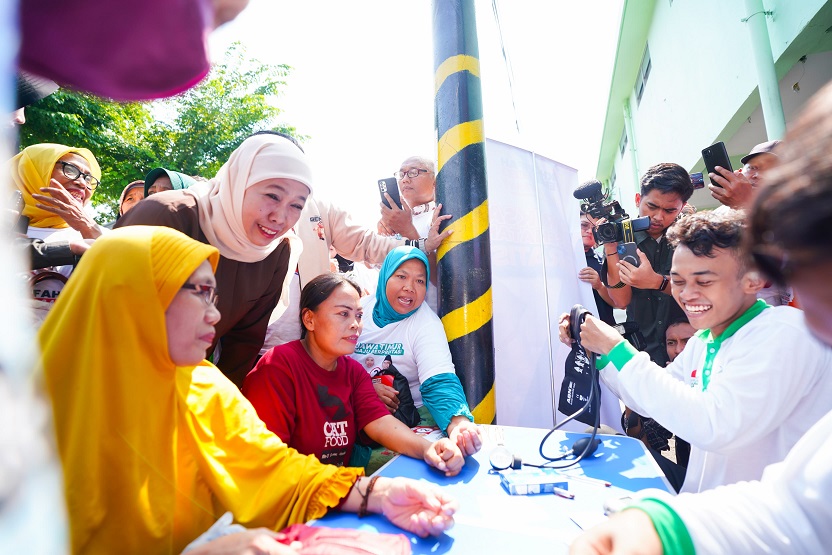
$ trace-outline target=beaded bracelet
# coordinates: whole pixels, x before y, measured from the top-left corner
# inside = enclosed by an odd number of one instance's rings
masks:
[[[369,497],[372,491],[379,476],[374,476],[370,478],[368,485],[364,494],[361,494],[360,489],[358,491],[362,497],[362,501],[358,513],[358,517],[362,518],[368,514],[368,510],[367,509],[368,505]]]

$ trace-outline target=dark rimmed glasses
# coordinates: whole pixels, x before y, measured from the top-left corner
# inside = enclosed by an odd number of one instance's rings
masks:
[[[402,179],[406,176],[412,179],[418,177],[422,173],[429,173],[429,170],[418,168],[413,168],[405,172],[398,171],[393,174],[398,180]]]
[[[196,284],[186,283],[182,285],[182,289],[187,289],[195,291],[202,299],[207,306],[212,306],[216,307],[218,302],[218,297],[215,286]]]
[[[60,160],[57,162],[62,165],[61,169],[64,176],[72,181],[81,180],[86,188],[92,191],[96,189],[100,183],[100,181],[88,173],[84,173],[79,167],[71,163]]]

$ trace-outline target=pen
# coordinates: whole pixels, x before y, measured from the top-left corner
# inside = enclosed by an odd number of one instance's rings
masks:
[[[612,484],[610,482],[590,477],[585,476],[581,476],[563,473],[566,476],[571,479],[582,480],[587,482],[594,483],[601,485],[605,487],[611,487]]]
[[[553,492],[555,495],[569,499],[574,499],[575,495],[566,490],[557,487],[553,487]]]

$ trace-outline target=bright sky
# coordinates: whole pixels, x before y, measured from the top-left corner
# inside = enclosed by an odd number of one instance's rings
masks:
[[[348,209],[360,222],[373,227],[379,216],[377,178],[392,176],[404,159],[414,154],[436,158],[433,82],[432,5],[429,0],[362,0],[356,3],[339,0],[251,0],[249,7],[232,22],[212,33],[211,50],[216,58],[235,40],[244,43],[250,55],[264,62],[288,64],[294,68],[278,106],[284,110],[281,119],[312,138],[303,144],[313,163],[316,193]],[[543,1],[539,0],[496,0],[503,40],[512,70],[513,98],[520,129],[517,133],[508,76],[491,0],[475,0],[483,86],[485,135],[532,151],[579,169],[579,180],[594,178],[620,20],[622,0]]]

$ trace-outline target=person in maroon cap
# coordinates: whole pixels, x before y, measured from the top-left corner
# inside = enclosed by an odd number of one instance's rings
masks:
[[[765,172],[774,167],[777,163],[778,158],[774,151],[781,141],[773,140],[756,145],[751,152],[742,158],[743,168],[732,173],[726,169],[717,166],[717,173],[709,173],[712,182],[709,186],[712,196],[725,207],[732,209],[744,209],[750,206],[754,195],[754,188],[760,186],[760,181]]]

